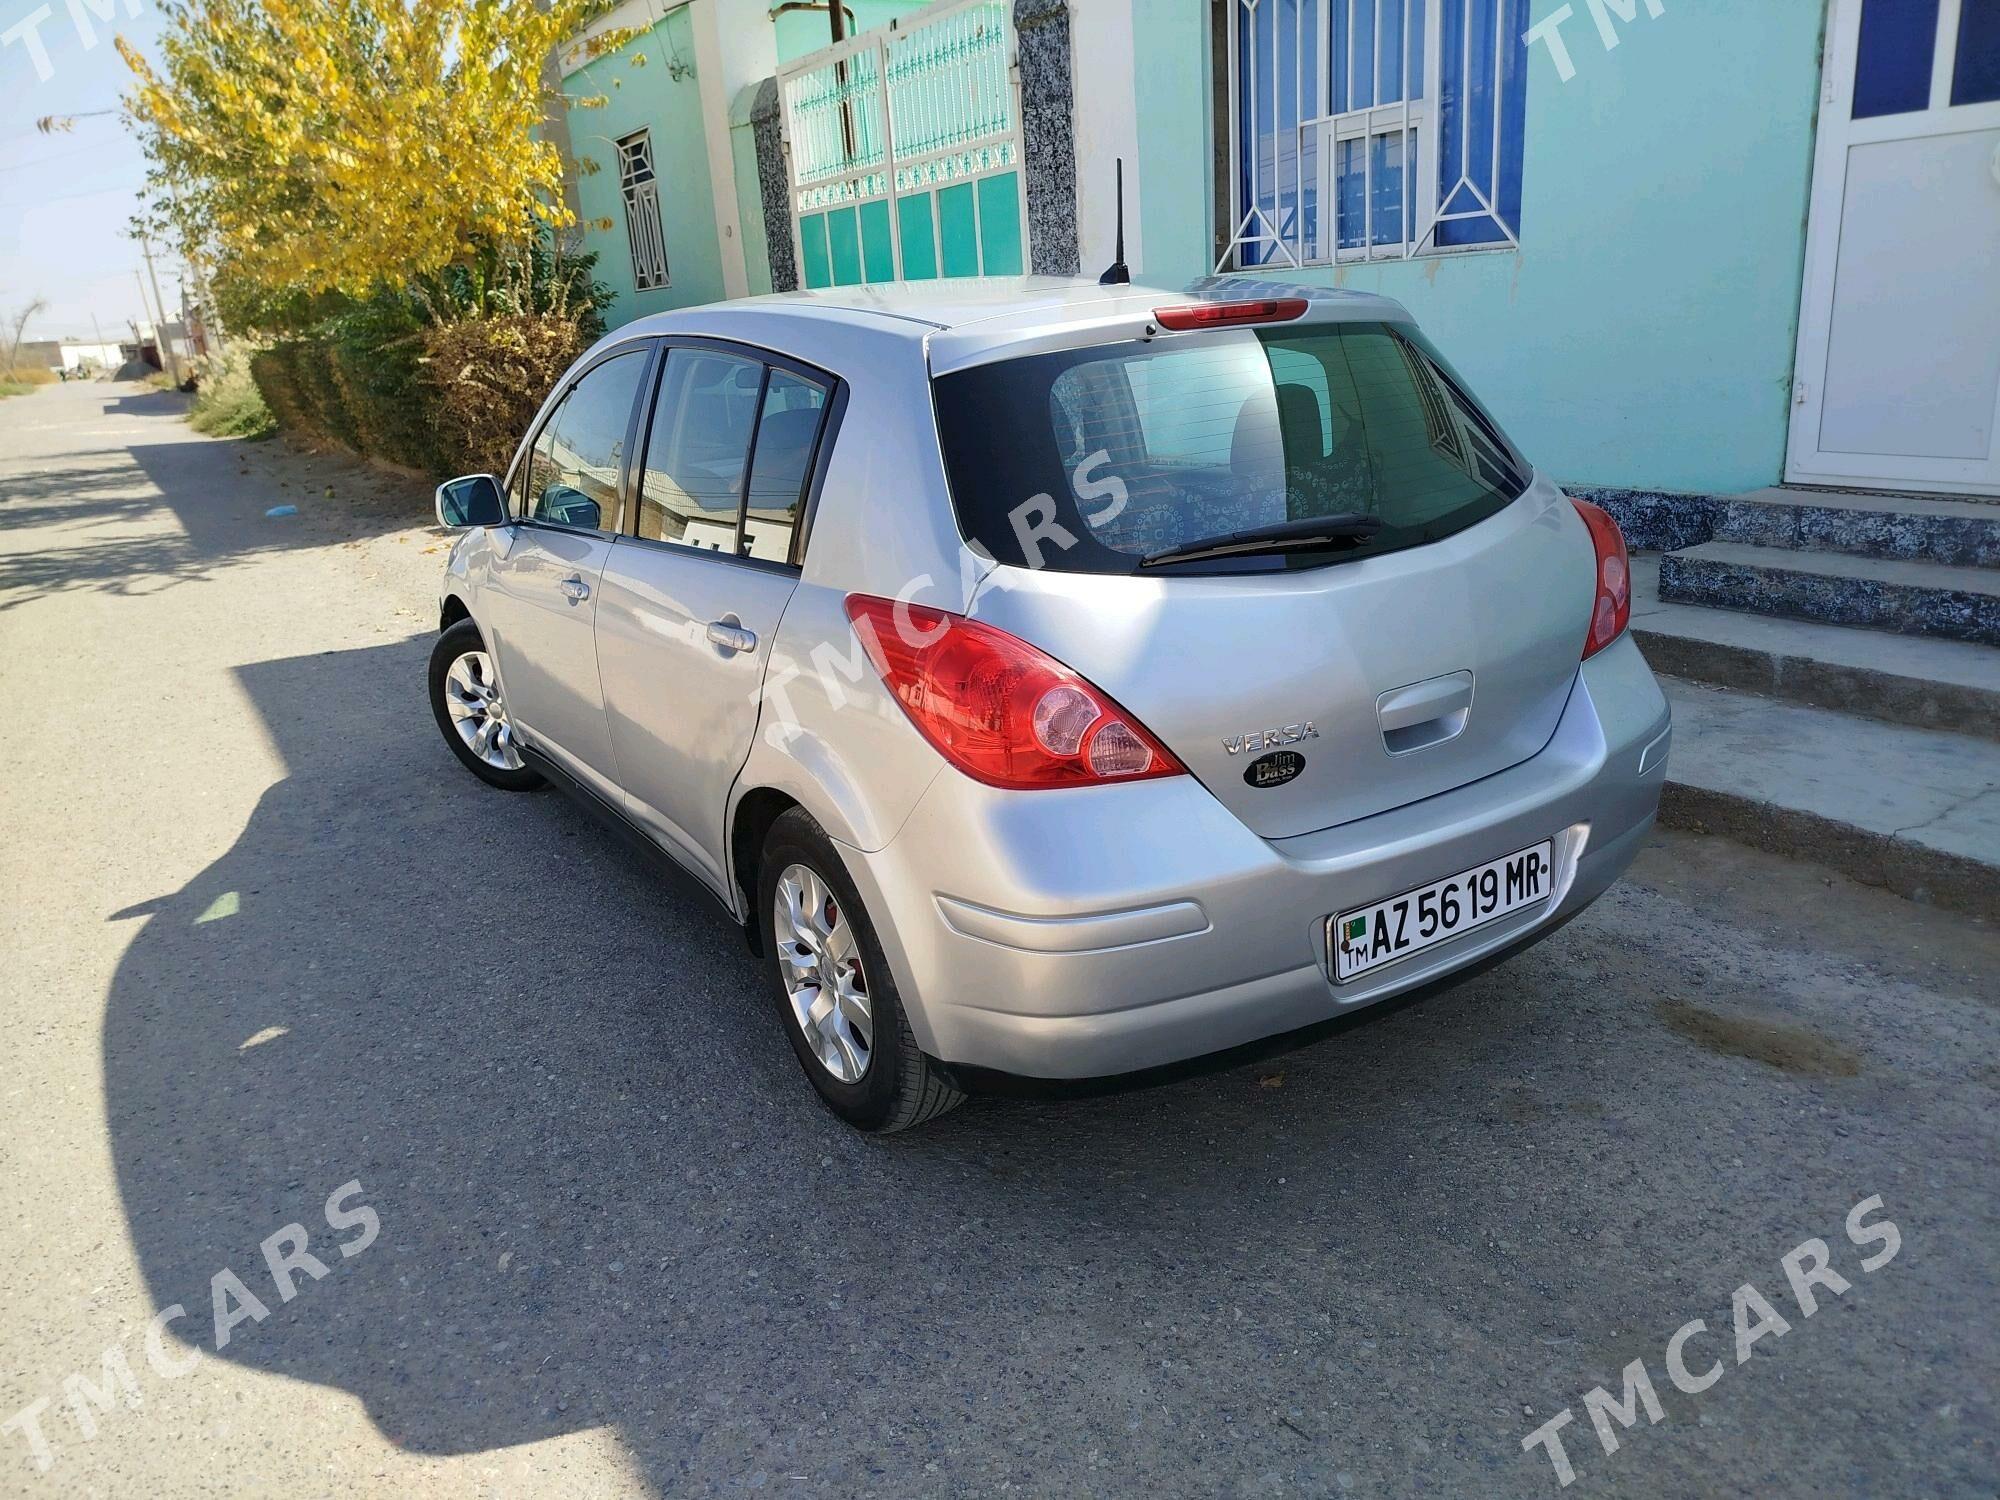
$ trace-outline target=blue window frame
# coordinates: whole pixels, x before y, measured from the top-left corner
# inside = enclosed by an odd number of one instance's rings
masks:
[[[1233,242],[1225,259],[1243,267],[1323,263],[1518,245],[1521,227],[1528,0],[1229,0],[1236,171]]]

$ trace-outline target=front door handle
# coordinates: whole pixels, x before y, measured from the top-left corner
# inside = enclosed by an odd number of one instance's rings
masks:
[[[572,603],[578,603],[588,598],[591,592],[589,585],[578,576],[573,575],[561,581],[561,589]]]
[[[710,622],[706,628],[707,639],[723,651],[730,654],[754,651],[757,644],[757,638],[754,633],[742,627],[736,616],[730,615],[718,621]]]

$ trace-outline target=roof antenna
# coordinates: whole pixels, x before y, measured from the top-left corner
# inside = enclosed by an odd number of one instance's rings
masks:
[[[1099,285],[1126,284],[1130,282],[1130,273],[1125,261],[1122,161],[1122,157],[1116,159],[1116,237],[1114,262],[1099,277]]]

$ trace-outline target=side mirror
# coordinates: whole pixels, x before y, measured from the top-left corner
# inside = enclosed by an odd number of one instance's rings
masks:
[[[478,474],[453,479],[439,486],[434,497],[439,525],[453,530],[500,525],[506,518],[506,507],[498,481],[492,474]]]

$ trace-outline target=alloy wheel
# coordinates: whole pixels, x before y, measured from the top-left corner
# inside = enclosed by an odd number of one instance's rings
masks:
[[[482,651],[467,651],[453,661],[445,676],[444,699],[454,728],[469,750],[483,762],[497,769],[512,771],[521,769],[523,765],[489,654]]]
[[[866,1073],[872,1056],[874,1028],[867,981],[854,929],[826,882],[809,867],[793,863],[782,872],[776,884],[772,915],[775,946],[792,1013],[811,1051],[828,1073],[842,1083],[858,1083]]]

